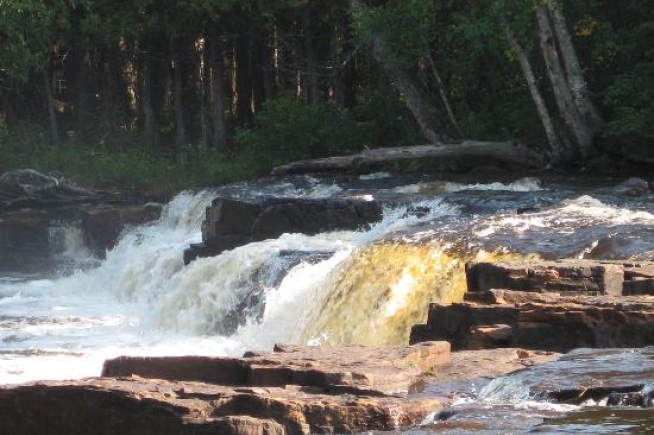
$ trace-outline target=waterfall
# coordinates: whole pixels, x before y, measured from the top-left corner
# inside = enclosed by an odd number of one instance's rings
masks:
[[[481,185],[428,182],[398,186],[383,174],[357,179],[353,189],[307,177],[272,182],[244,183],[193,192],[182,192],[164,207],[160,220],[124,230],[105,260],[87,263],[80,230],[75,223],[57,224],[49,230],[53,254],[68,259],[66,276],[49,279],[0,277],[0,383],[98,375],[103,359],[123,355],[238,355],[247,349],[269,350],[274,343],[394,345],[407,344],[410,327],[425,320],[428,303],[460,301],[465,287],[464,264],[470,260],[509,261],[540,254],[552,256],[581,256],[603,243],[614,252],[654,253],[654,233],[648,230],[654,219],[651,209],[611,205],[606,194],[552,193],[542,209],[518,216],[515,208],[534,204],[534,195],[543,189],[536,179],[523,179],[513,183]],[[263,197],[325,198],[335,195],[379,195],[386,203],[382,221],[357,231],[339,231],[313,235],[291,234],[242,246],[211,258],[199,259],[184,267],[183,250],[202,239],[200,228],[206,208],[217,195],[250,200]],[[615,237],[617,249],[601,241]],[[366,184],[383,183],[384,188],[366,188]]]

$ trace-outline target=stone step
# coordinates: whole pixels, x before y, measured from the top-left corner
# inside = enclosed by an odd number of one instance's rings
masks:
[[[430,304],[427,324],[414,327],[410,342],[425,340],[446,340],[451,342],[453,349],[483,349],[503,347],[513,347],[564,352],[577,348],[632,347],[641,347],[654,344],[654,296],[562,295],[554,292],[542,293],[496,289],[483,292],[477,300],[453,304]]]
[[[249,353],[243,358],[217,358],[196,356],[176,357],[122,357],[106,361],[102,373],[104,377],[120,377],[137,376],[145,378],[204,382],[232,386],[265,387],[284,387],[290,385],[316,388],[326,393],[337,393],[346,392],[379,396],[405,394],[414,389],[421,374],[449,361],[450,345],[446,342],[426,342],[404,348],[371,348],[356,346],[332,348],[277,345],[272,353],[257,354]]]

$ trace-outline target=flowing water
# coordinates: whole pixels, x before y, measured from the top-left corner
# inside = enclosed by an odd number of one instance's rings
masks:
[[[166,206],[160,221],[124,230],[116,247],[99,261],[85,248],[78,223],[54,222],[50,229],[52,261],[57,272],[45,271],[38,276],[9,273],[0,278],[0,385],[47,379],[68,379],[99,375],[103,360],[120,355],[239,355],[246,349],[269,350],[274,343],[395,345],[407,343],[411,325],[424,322],[429,301],[460,301],[465,287],[463,267],[466,261],[530,258],[652,259],[654,255],[654,201],[651,195],[621,196],[612,188],[619,180],[607,181],[523,178],[502,183],[454,182],[423,177],[400,178],[381,173],[354,178],[324,179],[297,177],[180,193]],[[227,251],[216,257],[196,260],[184,268],[182,257],[185,248],[201,239],[200,226],[206,206],[218,195],[237,198],[282,197],[322,198],[333,196],[371,196],[384,204],[384,220],[367,228],[314,235],[290,234]],[[576,404],[568,408],[545,407],[528,393],[518,401],[492,399],[474,394],[460,405],[455,419],[422,427],[415,432],[448,432],[488,429],[489,433],[520,433],[531,430],[568,434],[593,424],[641,433],[652,427],[652,416],[645,411],[597,409]]]

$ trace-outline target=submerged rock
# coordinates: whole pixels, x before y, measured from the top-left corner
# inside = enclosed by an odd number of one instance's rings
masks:
[[[651,375],[654,368],[654,350],[650,347],[641,349],[579,349],[566,354],[555,360],[526,369],[492,381],[480,394],[481,398],[493,401],[501,401],[509,397],[516,397],[562,403],[577,404],[591,403],[596,405],[642,407],[651,407],[654,394]]]
[[[636,196],[644,194],[649,192],[650,188],[649,183],[645,180],[641,178],[636,177],[632,177],[621,183],[614,188],[614,192],[619,195]]]
[[[259,201],[245,201],[218,197],[206,211],[206,217],[202,224],[202,243],[193,245],[183,253],[186,265],[198,257],[215,256],[226,250],[233,249],[251,242],[275,238],[285,233],[300,233],[311,235],[329,231],[344,230],[354,230],[382,219],[382,208],[377,202],[354,198],[298,199],[286,199],[270,198]]]

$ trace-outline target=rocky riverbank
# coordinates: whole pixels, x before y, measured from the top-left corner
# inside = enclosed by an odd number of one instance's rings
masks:
[[[179,357],[175,358],[120,358],[106,362],[102,377],[69,382],[41,382],[30,385],[0,388],[0,434],[15,435],[38,434],[194,434],[259,435],[362,432],[368,430],[407,430],[452,403],[458,392],[448,389],[454,381],[464,384],[475,379],[494,377],[555,358],[555,354],[509,349],[493,351],[451,353],[447,342],[429,342],[407,347],[378,349],[358,347],[330,348],[279,346],[271,353],[249,353],[242,358]],[[442,388],[443,394],[438,396],[416,394],[428,384]]]
[[[55,251],[69,249],[64,231],[69,230],[91,254],[98,258],[104,257],[106,251],[114,247],[120,233],[126,226],[137,225],[158,219],[161,213],[162,205],[140,195],[129,195],[96,191],[80,187],[64,179],[27,169],[8,172],[0,176],[0,271],[30,273],[43,272]]]

